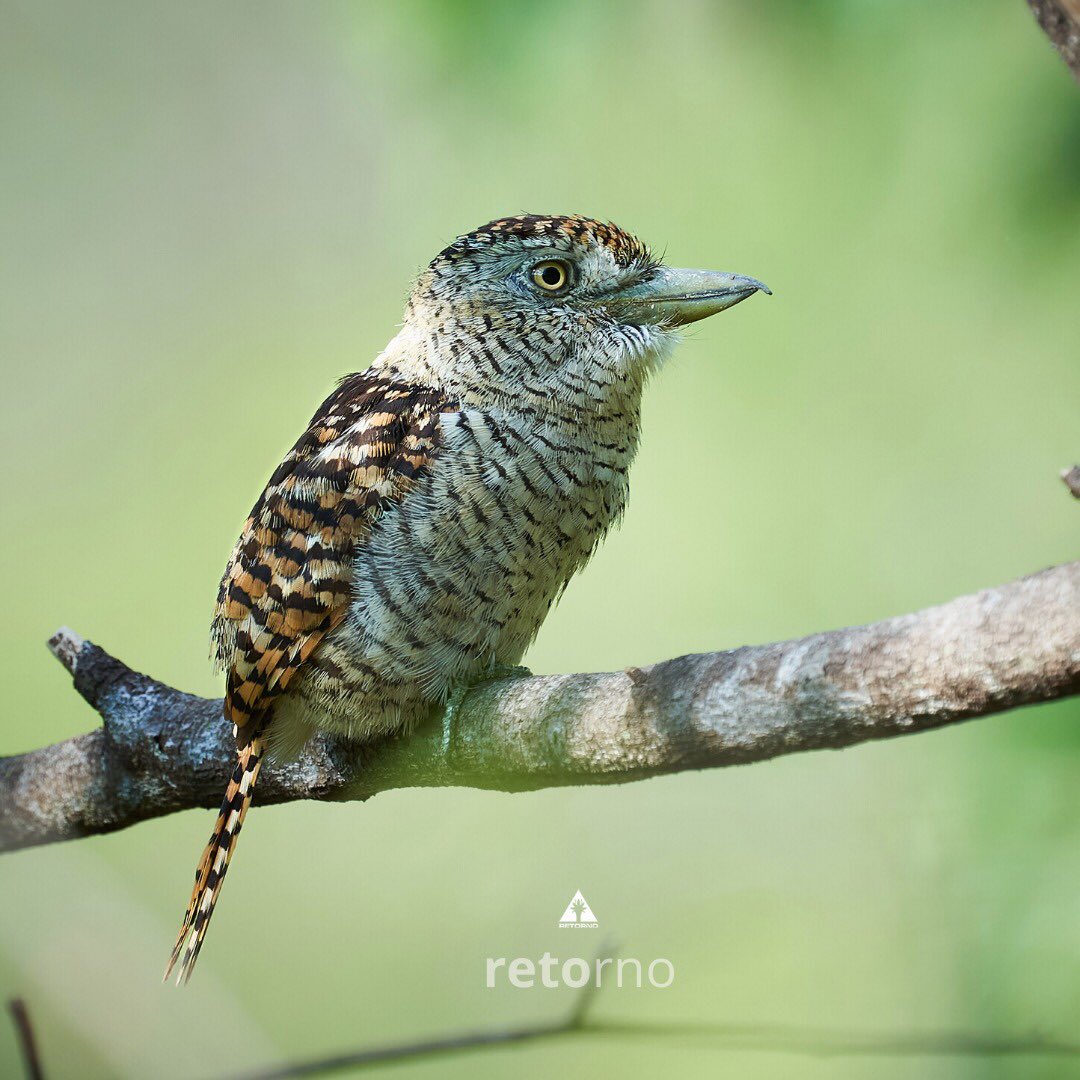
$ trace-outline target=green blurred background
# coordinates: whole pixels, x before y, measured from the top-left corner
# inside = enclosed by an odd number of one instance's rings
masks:
[[[184,689],[218,695],[205,640],[216,583],[242,519],[272,468],[338,375],[365,366],[394,331],[411,275],[457,233],[503,213],[577,211],[616,220],[682,263],[761,276],[776,291],[699,328],[650,391],[629,516],[546,624],[527,660],[536,672],[603,669],[796,635],[916,609],[1077,556],[1080,514],[1055,475],[1080,455],[1080,94],[1020,0],[746,0],[726,3],[50,4],[3,0],[0,42],[0,330],[5,558],[3,753],[23,751],[85,731],[97,721],[43,644],[65,622],[138,668]],[[626,956],[671,958],[678,972],[671,989],[603,993],[597,1016],[672,1021],[1074,1034],[1080,1009],[1080,708],[1076,702],[1021,711],[927,736],[619,787],[507,795],[454,790],[393,792],[365,804],[257,808],[196,979],[185,993],[157,982],[213,814],[193,811],[108,836],[0,858],[0,994],[26,996],[55,1076],[205,1076],[352,1047],[556,1015],[569,1001],[562,991],[485,989],[484,958],[569,951],[556,918],[578,887]],[[398,1076],[911,1076],[1059,1076],[1064,1065],[1047,1059],[825,1059],[724,1051],[702,1039],[575,1040],[407,1065]],[[0,1022],[0,1076],[18,1069],[12,1031]],[[688,437],[703,467],[683,471]]]

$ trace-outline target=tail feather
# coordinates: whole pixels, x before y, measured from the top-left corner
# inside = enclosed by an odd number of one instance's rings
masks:
[[[179,959],[178,985],[189,980],[203,943],[238,836],[251,801],[265,747],[264,738],[257,736],[238,752],[238,761],[228,785],[214,829],[196,870],[194,888],[164,976],[167,982]]]

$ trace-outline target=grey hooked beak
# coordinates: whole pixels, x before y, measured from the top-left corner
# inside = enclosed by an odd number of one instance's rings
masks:
[[[746,276],[707,270],[677,269],[662,267],[646,281],[605,297],[605,302],[630,321],[678,326],[700,320],[736,305],[758,291],[771,295],[771,290],[762,282]]]

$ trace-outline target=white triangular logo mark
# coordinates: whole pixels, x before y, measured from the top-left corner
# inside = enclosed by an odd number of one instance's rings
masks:
[[[596,928],[598,924],[595,915],[579,889],[571,899],[560,919],[559,924],[560,928]]]

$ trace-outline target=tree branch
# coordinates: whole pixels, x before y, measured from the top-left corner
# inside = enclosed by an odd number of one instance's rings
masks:
[[[1041,27],[1055,47],[1076,78],[1080,81],[1080,0],[1028,0],[1029,5]]]
[[[26,1080],[44,1080],[44,1073],[29,1012],[24,1000],[19,997],[8,1000],[8,1009],[14,1024],[25,1071]]]
[[[1025,1057],[1072,1058],[1080,1057],[1080,1043],[1052,1037],[1035,1030],[1017,1035],[971,1031],[865,1032],[793,1027],[783,1025],[664,1021],[593,1020],[573,1015],[562,1021],[473,1032],[424,1041],[354,1051],[284,1066],[238,1078],[242,1080],[290,1080],[382,1065],[549,1038],[572,1036],[579,1038],[617,1040],[675,1040],[684,1050],[689,1042],[717,1050],[799,1055],[816,1058],[877,1057],[1021,1058]]]
[[[832,748],[924,730],[1080,692],[1080,562],[1073,562],[909,615],[785,642],[685,657],[623,672],[532,677],[488,683],[471,691],[448,727],[434,722],[412,735],[361,748],[316,738],[299,760],[284,765],[266,764],[256,801],[274,803],[300,799],[362,799],[388,789],[416,786],[462,786],[517,791],[561,785],[624,782],[675,772],[753,762],[792,752]],[[234,758],[229,731],[221,718],[221,702],[188,695],[135,672],[97,646],[64,628],[49,643],[53,652],[74,677],[75,687],[105,721],[101,729],[27,754],[0,759],[0,851],[120,829],[143,820],[195,806],[217,806]]]
[[[291,1080],[295,1078],[324,1075],[345,1070],[360,1071],[367,1067],[431,1057],[438,1057],[487,1047],[504,1046],[585,1032],[587,1015],[598,988],[594,982],[590,981],[575,992],[571,1009],[558,1020],[492,1028],[453,1034],[422,1040],[361,1049],[305,1061],[286,1064],[241,1076],[236,1080]]]

